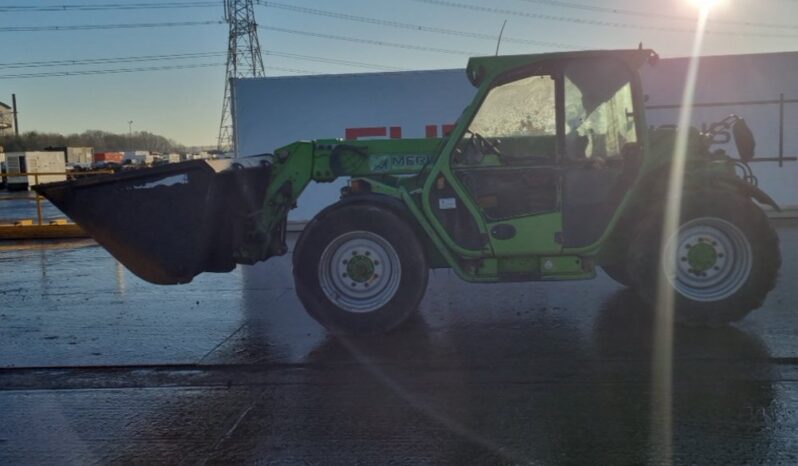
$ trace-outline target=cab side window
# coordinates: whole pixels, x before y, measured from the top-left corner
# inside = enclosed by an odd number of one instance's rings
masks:
[[[551,75],[528,77],[500,85],[490,90],[459,144],[454,161],[456,165],[492,165],[507,164],[511,161],[526,160],[530,162],[553,161],[556,153],[557,133],[556,105],[555,95],[556,81]]]
[[[611,61],[580,61],[567,65],[564,75],[566,148],[565,153],[567,161],[591,160],[621,157],[624,146],[637,142],[634,113],[632,88],[629,78],[629,72]]]

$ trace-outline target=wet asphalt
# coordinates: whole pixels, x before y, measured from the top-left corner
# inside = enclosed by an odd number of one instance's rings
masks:
[[[23,219],[31,219],[36,220],[38,214],[35,193],[28,191],[23,191],[9,192],[0,190],[0,224],[11,223]],[[43,221],[47,222],[52,220],[63,219],[67,218],[64,214],[48,201],[42,198],[41,205]]]
[[[676,329],[671,389],[652,383],[653,315],[639,299],[604,275],[587,282],[480,285],[466,284],[447,271],[434,271],[419,314],[400,330],[382,337],[335,340],[305,314],[292,287],[290,255],[226,274],[204,274],[188,285],[165,287],[150,285],[136,278],[92,242],[0,244],[0,464],[413,464],[798,464],[798,222],[779,222],[784,262],[779,283],[764,306],[736,325],[714,329]]]

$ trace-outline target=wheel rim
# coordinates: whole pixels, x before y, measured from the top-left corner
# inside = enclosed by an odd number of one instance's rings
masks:
[[[393,246],[382,237],[374,233],[365,231],[354,231],[339,236],[326,247],[321,256],[319,266],[319,281],[322,289],[327,298],[341,308],[349,312],[358,313],[371,312],[387,304],[395,295],[399,287],[401,276],[401,268],[399,258]]]
[[[682,295],[692,300],[705,302],[718,301],[729,297],[739,290],[748,279],[752,268],[752,253],[750,244],[744,233],[736,226],[722,219],[705,217],[692,220],[680,226],[678,232],[669,239],[665,249],[664,272],[671,285]]]

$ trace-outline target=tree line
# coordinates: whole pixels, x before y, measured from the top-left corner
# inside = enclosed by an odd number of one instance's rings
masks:
[[[18,136],[12,135],[0,136],[0,145],[5,152],[37,151],[50,147],[68,146],[73,147],[92,147],[97,152],[139,150],[162,153],[177,152],[184,152],[187,148],[175,141],[163,136],[144,131],[140,131],[129,134],[119,134],[98,130],[88,130],[82,133],[65,135],[54,133],[47,133],[34,131],[26,132]]]

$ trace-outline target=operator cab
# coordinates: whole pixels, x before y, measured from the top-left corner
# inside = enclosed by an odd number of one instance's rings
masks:
[[[479,212],[477,218],[467,222],[462,212],[455,225],[447,225],[461,246],[472,249],[485,246],[485,238],[476,234],[477,222],[486,222],[489,231],[498,223],[511,225],[497,230],[503,232],[520,230],[526,218],[555,214],[560,221],[544,222],[550,226],[548,252],[567,247],[585,247],[599,240],[640,168],[642,123],[642,100],[635,66],[653,54],[649,51],[624,52],[555,54],[533,63],[511,67],[512,57],[478,58],[469,63],[469,76],[476,85],[494,74],[490,85],[483,85],[475,101],[479,106],[469,114],[470,120],[451,153],[450,165],[456,182],[463,186]],[[488,238],[494,251],[500,251],[511,236],[502,233],[503,238]],[[442,223],[451,223],[455,213],[439,212]],[[488,71],[491,67],[507,70],[492,73]],[[451,196],[453,192],[441,192],[440,196]]]

